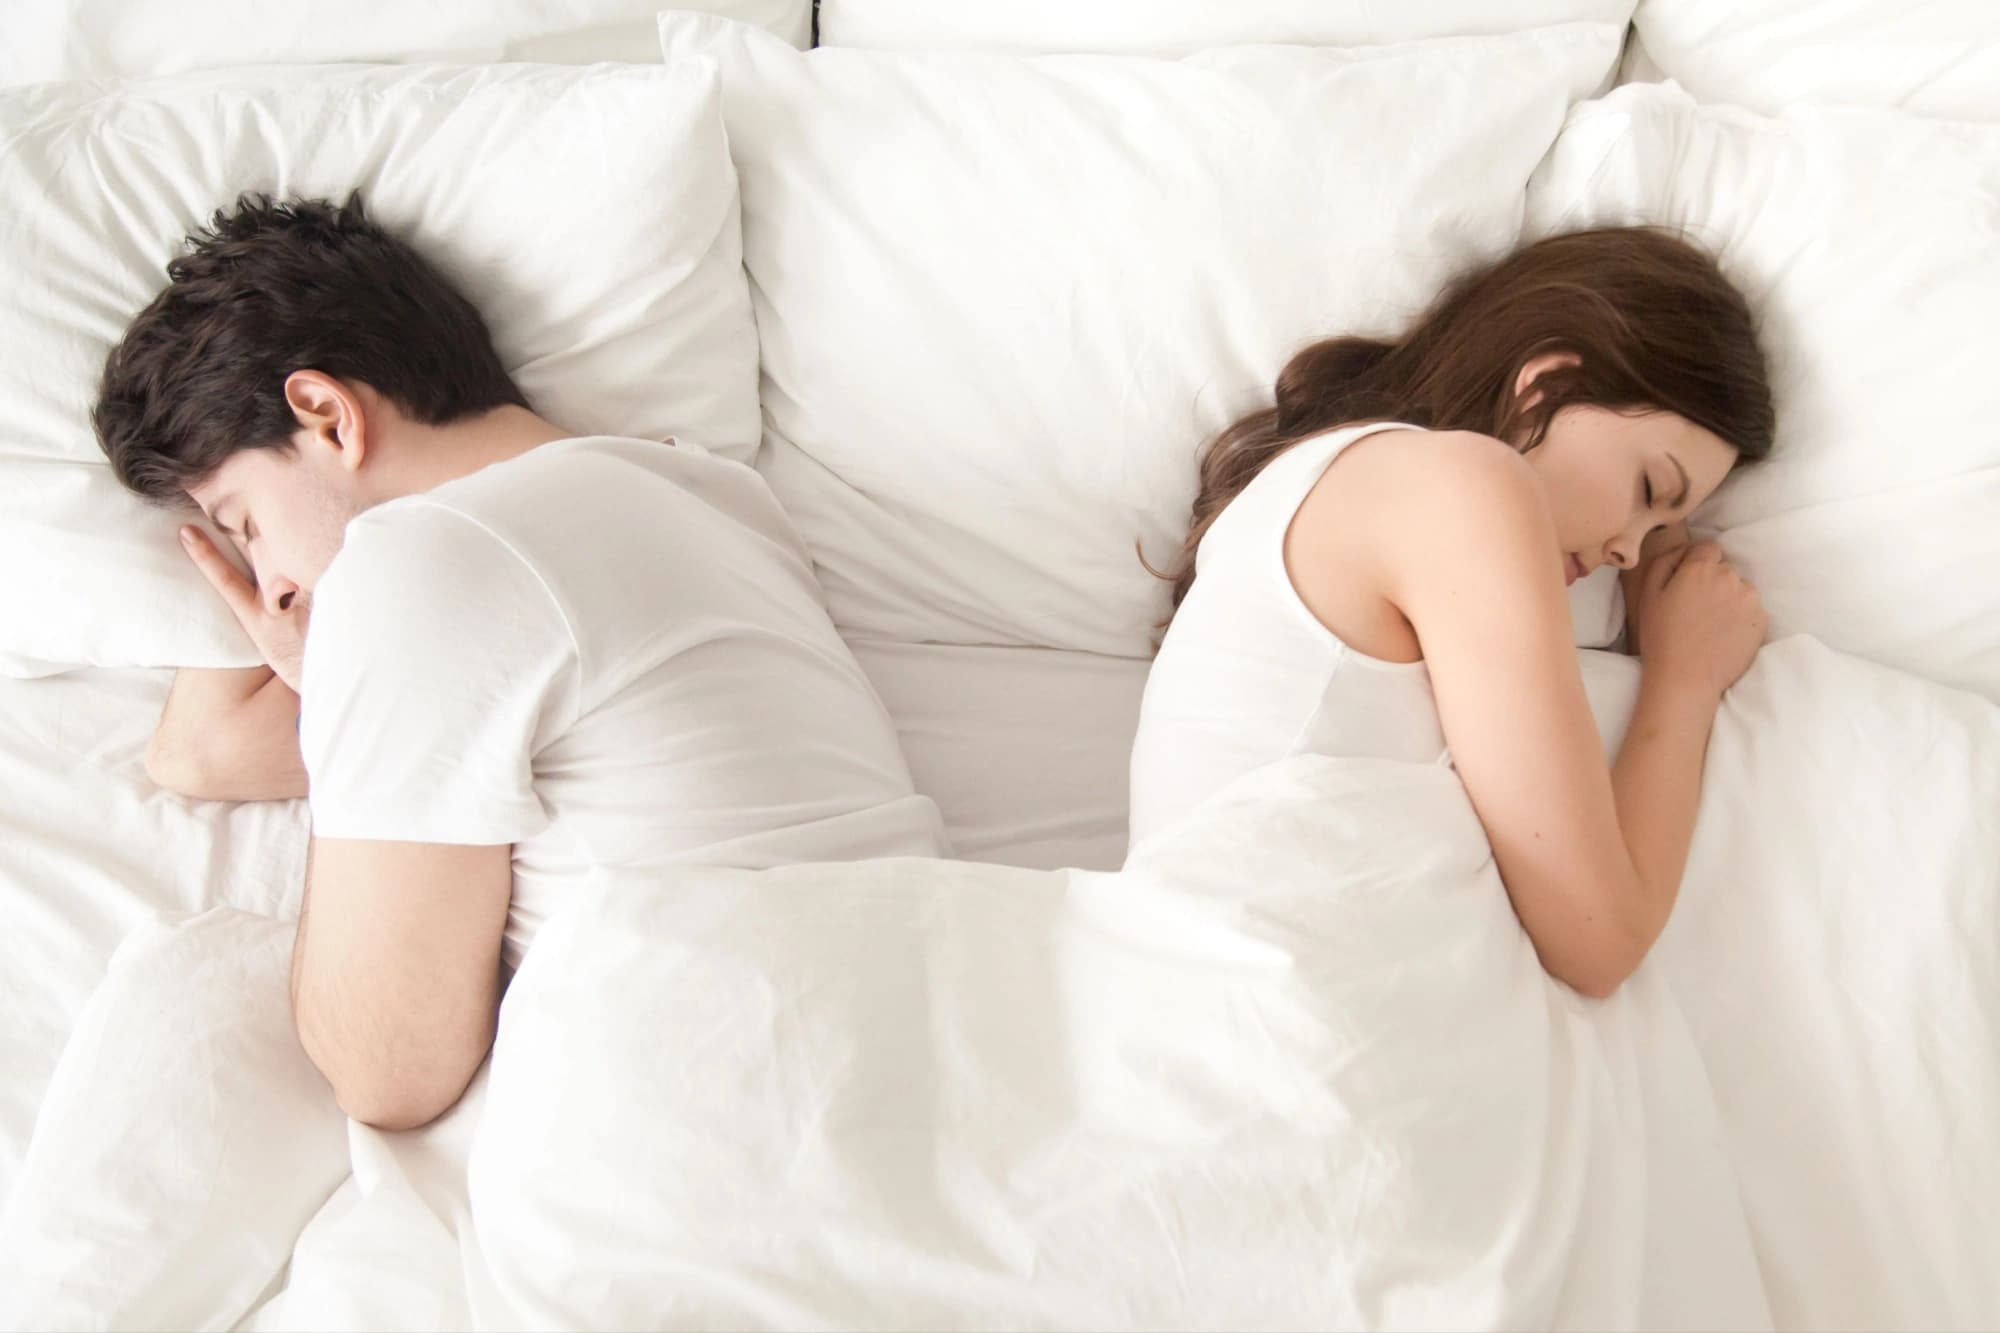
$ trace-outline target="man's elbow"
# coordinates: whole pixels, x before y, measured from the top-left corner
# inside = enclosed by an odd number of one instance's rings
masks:
[[[432,1123],[457,1103],[463,1092],[464,1084],[448,1092],[428,1081],[415,1083],[346,1076],[332,1081],[336,1102],[343,1113],[356,1122],[381,1131],[400,1131],[416,1129]]]
[[[186,738],[163,729],[155,732],[148,745],[145,757],[145,770],[150,780],[163,789],[195,799],[216,799],[218,775],[209,755],[201,747],[189,744]]]
[[[458,1102],[490,1049],[492,1034],[490,1023],[480,1034],[467,1033],[460,1040],[422,1052],[387,1048],[352,1054],[341,1051],[334,1043],[318,1040],[309,1018],[301,1016],[297,1032],[308,1056],[331,1087],[339,1109],[351,1119],[379,1130],[398,1131],[419,1128],[439,1118]]]

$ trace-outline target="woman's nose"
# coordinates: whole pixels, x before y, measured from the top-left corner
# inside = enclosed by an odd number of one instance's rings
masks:
[[[1637,567],[1640,541],[1632,538],[1621,538],[1605,547],[1606,562],[1621,570],[1629,570]]]

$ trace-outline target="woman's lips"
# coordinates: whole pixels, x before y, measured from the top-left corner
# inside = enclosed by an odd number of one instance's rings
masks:
[[[1576,555],[1570,553],[1567,557],[1567,569],[1565,581],[1566,586],[1571,585],[1584,576],[1585,571],[1580,561]]]

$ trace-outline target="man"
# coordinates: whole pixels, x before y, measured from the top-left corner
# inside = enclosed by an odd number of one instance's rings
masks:
[[[294,1019],[303,1046],[351,1117],[386,1129],[423,1125],[455,1103],[491,1047],[504,967],[517,966],[539,921],[594,870],[944,853],[937,809],[915,793],[887,714],[826,616],[807,556],[759,475],[687,444],[581,437],[536,415],[499,361],[479,312],[415,251],[366,217],[358,195],[343,205],[245,196],[169,266],[170,281],[108,357],[94,425],[121,482],[158,504],[199,506],[248,561],[251,583],[192,525],[180,537],[268,663],[251,671],[180,671],[148,756],[157,781],[217,800],[309,796],[314,836],[292,967]]]

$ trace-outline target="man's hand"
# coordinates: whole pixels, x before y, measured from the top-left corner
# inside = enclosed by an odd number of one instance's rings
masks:
[[[294,598],[290,608],[274,613],[264,604],[255,587],[218,551],[203,531],[191,525],[180,528],[180,539],[192,562],[222,598],[272,671],[295,695],[298,691],[309,609],[308,600],[302,595]]]

